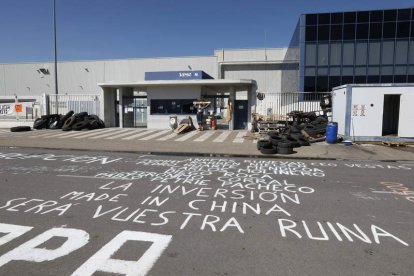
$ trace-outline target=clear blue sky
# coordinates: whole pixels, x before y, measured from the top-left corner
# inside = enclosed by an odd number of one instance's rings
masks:
[[[300,14],[305,13],[414,7],[414,0],[292,0],[288,1],[270,0],[56,0],[57,8],[58,60],[116,59],[124,58],[213,55],[213,49],[269,47],[282,47],[288,45]],[[53,61],[52,0],[0,0],[0,63],[43,61]]]

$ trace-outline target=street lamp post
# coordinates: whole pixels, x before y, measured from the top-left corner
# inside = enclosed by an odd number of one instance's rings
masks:
[[[56,0],[53,0],[53,25],[54,45],[54,61],[55,89],[55,100],[56,110],[56,114],[58,114],[58,82],[57,63],[57,47],[56,28]]]

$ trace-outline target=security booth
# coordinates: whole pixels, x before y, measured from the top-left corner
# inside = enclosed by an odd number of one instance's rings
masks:
[[[332,120],[338,123],[338,134],[347,139],[358,141],[388,141],[403,142],[405,141],[414,142],[414,111],[413,107],[414,99],[414,84],[351,84],[334,88],[332,92]]]
[[[250,113],[256,102],[255,93],[256,85],[254,80],[240,80],[214,79],[202,71],[166,71],[164,72],[146,72],[144,81],[133,82],[105,83],[98,84],[103,90],[103,100],[102,107],[105,123],[109,126],[118,126],[122,128],[137,127],[142,127],[154,129],[162,129],[169,128],[170,116],[176,115],[179,121],[184,118],[190,116],[196,125],[196,111],[193,102],[199,100],[210,101],[210,105],[206,108],[205,113],[216,116],[220,129],[247,129],[250,121]]]

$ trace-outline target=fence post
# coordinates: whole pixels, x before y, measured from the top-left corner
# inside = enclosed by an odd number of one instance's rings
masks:
[[[48,115],[49,113],[49,95],[44,93],[42,95],[41,110],[42,108],[42,115]]]

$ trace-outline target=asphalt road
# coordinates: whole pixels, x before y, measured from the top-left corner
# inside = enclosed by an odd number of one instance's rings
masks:
[[[141,156],[137,154],[2,148],[0,154],[0,275],[111,275],[107,273],[134,275],[388,275],[412,275],[414,270],[414,187],[413,178],[414,162],[312,161],[269,159],[204,158],[161,156]]]

